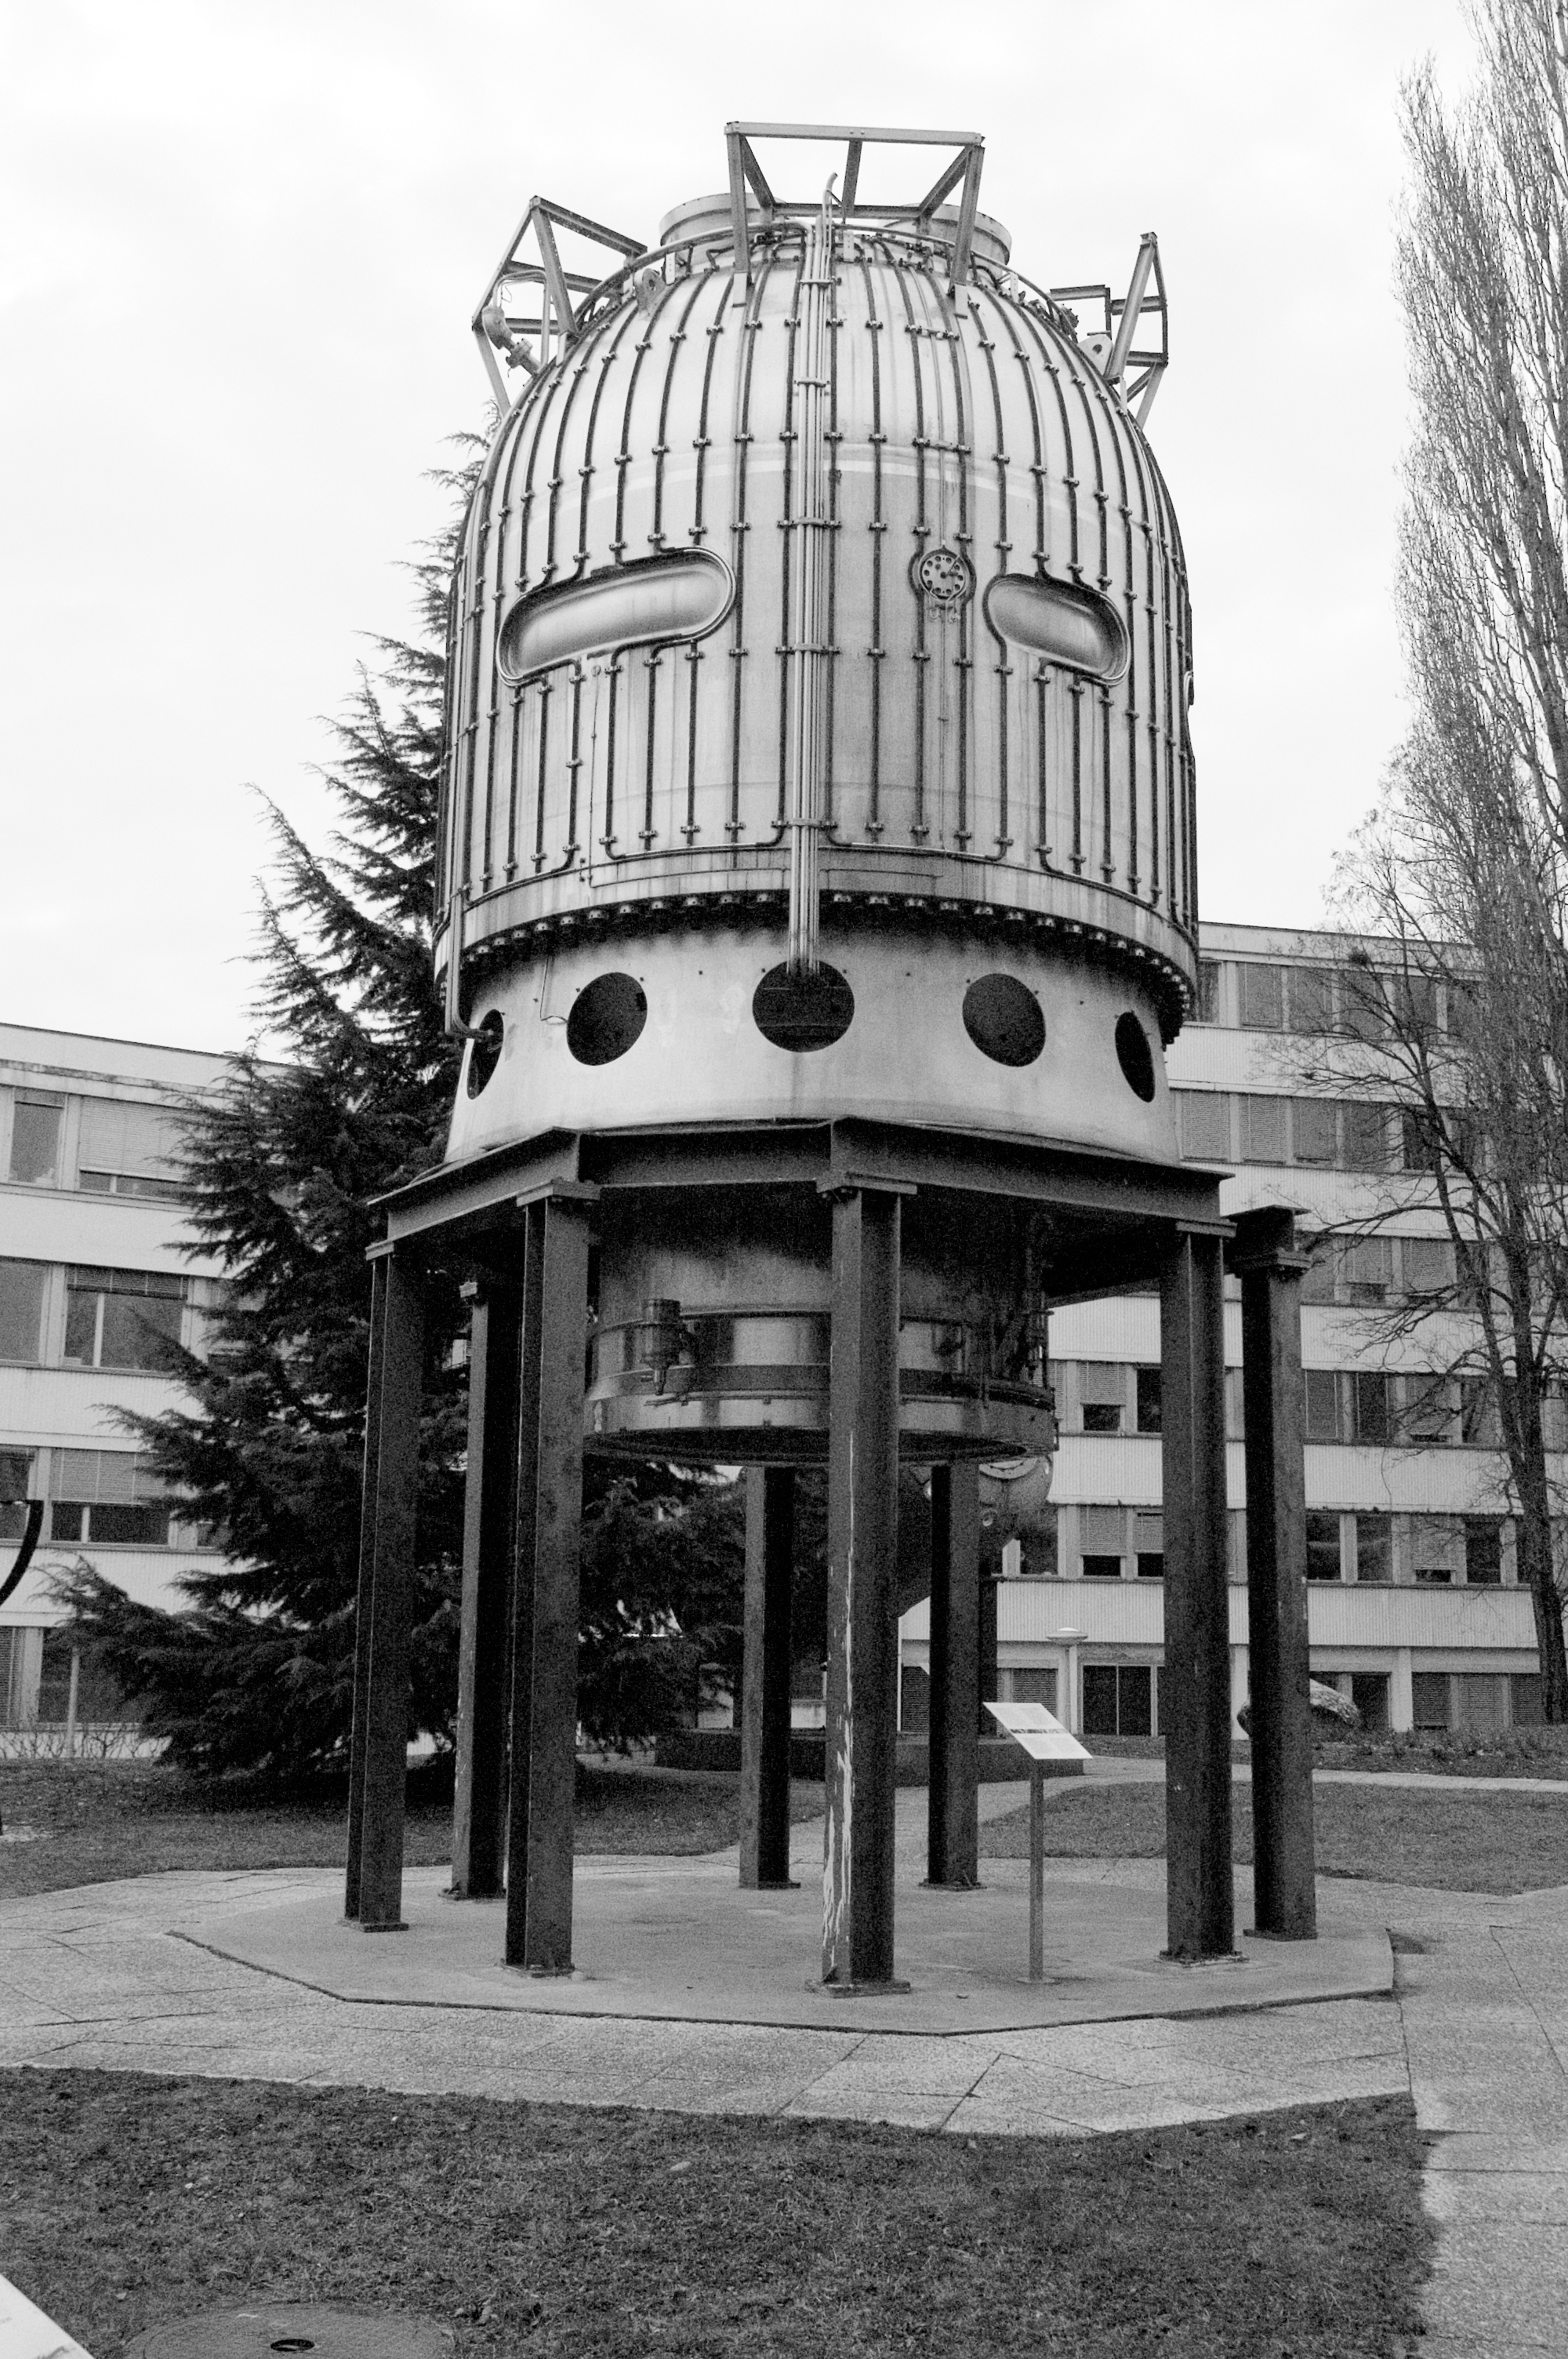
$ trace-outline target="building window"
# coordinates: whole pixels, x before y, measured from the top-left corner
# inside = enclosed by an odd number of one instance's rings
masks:
[[[24,1535],[27,1512],[27,1502],[33,1495],[35,1461],[32,1453],[24,1449],[0,1449],[0,1540],[16,1540]]]
[[[1242,1158],[1247,1161],[1270,1164],[1285,1164],[1288,1159],[1286,1138],[1286,1120],[1289,1100],[1277,1096],[1251,1095],[1241,1098],[1242,1124]]]
[[[1127,1391],[1124,1368],[1119,1364],[1081,1363],[1079,1373],[1083,1430],[1086,1434],[1117,1434],[1122,1431]]]
[[[1308,1510],[1305,1516],[1306,1531],[1307,1577],[1309,1581],[1338,1582],[1341,1578],[1340,1516],[1337,1511]]]
[[[1411,1679],[1413,1727],[1417,1730],[1446,1730],[1449,1725],[1449,1675],[1444,1672],[1414,1672]]]
[[[1501,1582],[1502,1518],[1469,1516],[1464,1518],[1465,1578],[1467,1585],[1498,1586]]]
[[[1494,1449],[1499,1446],[1499,1424],[1496,1399],[1489,1379],[1476,1377],[1460,1379],[1460,1429],[1462,1442],[1471,1446]]]
[[[1355,1518],[1355,1534],[1357,1581],[1358,1584],[1388,1584],[1392,1579],[1391,1517],[1385,1514],[1357,1512]]]
[[[1137,1430],[1140,1434],[1159,1435],[1162,1431],[1162,1371],[1159,1366],[1136,1368],[1136,1416]]]
[[[1446,1239],[1425,1237],[1406,1237],[1400,1241],[1402,1287],[1406,1296],[1451,1295],[1454,1285],[1454,1257],[1453,1245]]]
[[[1294,1162],[1313,1166],[1334,1166],[1337,1157],[1337,1102],[1328,1098],[1308,1097],[1291,1100],[1291,1122]]]
[[[1310,1305],[1333,1305],[1337,1298],[1336,1283],[1337,1258],[1334,1245],[1320,1234],[1316,1238],[1303,1241],[1303,1249],[1310,1255],[1309,1266],[1302,1280],[1302,1302]]]
[[[1385,1041],[1389,1028],[1390,1007],[1381,978],[1365,967],[1351,964],[1343,971],[1341,978],[1342,1028],[1352,1037],[1370,1044]]]
[[[1390,1435],[1389,1378],[1381,1372],[1357,1371],[1346,1377],[1346,1386],[1353,1409],[1353,1439],[1363,1445],[1380,1446],[1388,1444]]]
[[[1454,1440],[1454,1386],[1446,1377],[1429,1375],[1408,1375],[1403,1379],[1404,1405],[1401,1422],[1405,1439],[1431,1446],[1446,1445]]]
[[[1198,967],[1198,995],[1195,1020],[1201,1023],[1213,1025],[1223,1021],[1220,1012],[1221,998],[1222,967],[1218,962],[1200,960]]]
[[[48,1264],[25,1260],[0,1260],[0,1361],[15,1361],[37,1364],[42,1358],[42,1336]]]
[[[1184,1091],[1174,1093],[1179,1110],[1183,1155],[1192,1158],[1214,1162],[1227,1162],[1231,1155],[1230,1101],[1227,1093]]]
[[[162,1273],[73,1266],[67,1274],[67,1311],[64,1358],[67,1364],[110,1369],[151,1369],[162,1366],[168,1345],[179,1343],[186,1285],[182,1278]]]
[[[1121,1579],[1126,1538],[1126,1515],[1121,1506],[1087,1506],[1079,1509],[1079,1541],[1083,1579]]]
[[[12,1181],[42,1186],[58,1186],[65,1099],[63,1095],[18,1090],[15,1094],[9,1177]]]
[[[1058,1675],[1054,1666],[1015,1667],[1002,1675],[1007,1686],[1009,1701],[1037,1704],[1054,1713],[1057,1709]]]
[[[1516,1674],[1509,1675],[1511,1723],[1518,1726],[1539,1726],[1544,1724],[1542,1680],[1540,1674]]]
[[[1333,969],[1325,966],[1297,966],[1287,971],[1289,1028],[1299,1035],[1326,1035],[1334,1029]]]
[[[1361,1715],[1363,1724],[1369,1732],[1386,1733],[1390,1727],[1390,1682],[1388,1673],[1351,1673],[1351,1701]]]
[[[1387,1237],[1376,1236],[1358,1240],[1346,1247],[1340,1261],[1340,1287],[1342,1297],[1347,1303],[1367,1306],[1381,1304],[1388,1300],[1392,1287],[1392,1259],[1390,1241]]]
[[[162,1547],[169,1545],[172,1508],[160,1483],[140,1452],[58,1449],[52,1451],[49,1478],[49,1538],[56,1542]]]
[[[1452,1586],[1466,1561],[1464,1522],[1447,1516],[1429,1515],[1412,1516],[1411,1527],[1412,1570],[1418,1585]]]
[[[1163,1580],[1164,1570],[1162,1515],[1149,1513],[1135,1514],[1133,1539],[1136,1576],[1141,1580]]]
[[[1387,1110],[1383,1105],[1353,1101],[1345,1103],[1341,1111],[1344,1168],[1350,1170],[1375,1173],[1386,1171],[1389,1162]]]
[[[1284,1027],[1284,969],[1276,965],[1248,962],[1238,966],[1241,1026],[1245,1028],[1258,1028],[1277,1031]]]
[[[81,1128],[78,1154],[79,1185],[92,1192],[171,1199],[178,1197],[181,1190],[171,1168],[179,1152],[178,1119],[165,1108],[140,1103],[86,1096],[81,1102]]]
[[[1498,1731],[1506,1725],[1508,1702],[1505,1673],[1461,1673],[1454,1675],[1454,1724],[1461,1729],[1478,1733]]]
[[[1153,1668],[1147,1665],[1085,1665],[1081,1672],[1084,1735],[1088,1736],[1148,1736],[1154,1733],[1155,1680]]]
[[[1328,1370],[1308,1369],[1303,1371],[1305,1399],[1305,1438],[1309,1442],[1331,1444],[1340,1440],[1339,1381],[1337,1373]]]

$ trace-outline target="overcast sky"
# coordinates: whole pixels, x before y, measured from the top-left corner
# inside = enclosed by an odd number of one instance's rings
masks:
[[[722,125],[730,116],[943,125],[986,136],[982,206],[1011,227],[1017,266],[1040,283],[1127,277],[1141,230],[1158,230],[1171,301],[1173,364],[1150,421],[1189,550],[1195,615],[1201,872],[1206,913],[1234,921],[1316,923],[1333,852],[1368,807],[1402,721],[1390,589],[1406,399],[1392,247],[1402,179],[1400,81],[1428,52],[1453,90],[1470,55],[1457,0],[992,0],[661,8],[561,0],[0,0],[0,257],[5,810],[0,1017],[215,1049],[248,1037],[255,877],[267,857],[258,790],[319,838],[329,820],[313,771],[365,641],[409,622],[401,560],[440,520],[443,439],[482,422],[486,386],[466,321],[517,217],[535,191],[648,238],[665,210],[724,183]]]

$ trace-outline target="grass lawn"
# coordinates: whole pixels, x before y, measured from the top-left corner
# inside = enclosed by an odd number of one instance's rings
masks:
[[[1415,2306],[1433,2241],[1418,2193],[1422,2146],[1408,2100],[1378,2100],[1081,2140],[969,2139],[854,2125],[552,2107],[261,2084],[31,2070],[0,2073],[0,2201],[6,2275],[101,2359],[148,2325],[256,2296],[405,2309],[451,2326],[458,2354],[523,2354],[529,2359],[643,2359],[646,2353],[735,2354],[1027,2354],[1033,2359],[1384,2359],[1420,2332]]]
[[[279,1797],[248,1786],[205,1788],[155,1764],[0,1762],[0,1819],[5,1830],[38,1829],[39,1841],[0,1841],[0,1898],[175,1869],[232,1870],[304,1865],[341,1866],[345,1860],[346,1788]],[[725,1847],[739,1838],[739,1777],[719,1774],[690,1775],[579,1765],[576,1848],[582,1853],[698,1854]],[[408,1865],[444,1864],[451,1859],[450,1771],[444,1787],[426,1773],[411,1777],[405,1854]],[[792,1792],[792,1813],[797,1821],[821,1812],[822,1787],[802,1784]]]
[[[1547,1795],[1479,1796],[1390,1787],[1317,1784],[1314,1795],[1318,1869],[1324,1875],[1502,1895],[1568,1884],[1568,1814],[1561,1797]],[[1045,1849],[1053,1857],[1163,1857],[1165,1847],[1165,1794],[1162,1785],[1072,1787],[1065,1783],[1046,1791]],[[998,1857],[1028,1856],[1028,1807],[981,1827],[981,1854]],[[1250,1792],[1245,1785],[1233,1788],[1233,1837],[1238,1863],[1251,1862]]]

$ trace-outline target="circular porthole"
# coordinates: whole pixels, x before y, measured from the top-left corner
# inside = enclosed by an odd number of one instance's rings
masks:
[[[1115,1044],[1118,1060],[1124,1078],[1136,1095],[1146,1103],[1153,1101],[1156,1090],[1155,1070],[1148,1037],[1141,1024],[1132,1013],[1127,1012],[1119,1017],[1115,1030]]]
[[[503,1020],[500,1013],[492,1010],[482,1018],[470,1041],[466,1086],[469,1098],[477,1098],[488,1084],[499,1063],[503,1039]]]
[[[571,1055],[580,1063],[598,1067],[615,1060],[629,1051],[643,1031],[647,1016],[647,996],[634,977],[620,972],[599,976],[577,995],[567,1020],[567,1043]]]
[[[847,1033],[854,1016],[854,996],[843,975],[824,963],[815,975],[792,975],[785,965],[775,966],[760,981],[753,997],[752,1015],[759,1030],[771,1044],[795,1053],[815,1051],[833,1045]]]
[[[1042,1053],[1046,1035],[1044,1019],[1036,995],[1017,977],[995,972],[979,978],[967,988],[962,1011],[964,1025],[971,1041],[986,1056],[999,1064],[1018,1069],[1034,1062]]]

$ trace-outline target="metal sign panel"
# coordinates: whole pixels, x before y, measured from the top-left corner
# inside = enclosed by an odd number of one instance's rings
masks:
[[[985,1709],[1033,1760],[1087,1759],[1093,1756],[1047,1708],[1036,1703],[1001,1703],[987,1701]]]

